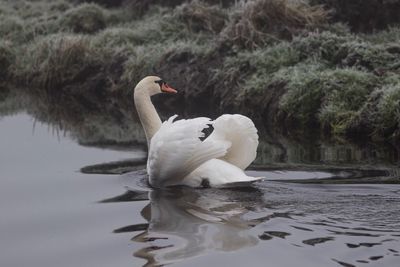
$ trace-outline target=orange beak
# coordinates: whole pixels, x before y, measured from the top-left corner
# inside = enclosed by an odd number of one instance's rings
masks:
[[[162,92],[174,94],[177,93],[177,90],[176,90],[168,85],[169,84],[164,83],[163,85],[162,83],[161,90]]]

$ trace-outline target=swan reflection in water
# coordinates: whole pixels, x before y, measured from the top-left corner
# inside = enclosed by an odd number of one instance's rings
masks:
[[[135,252],[134,256],[148,260],[146,266],[157,266],[175,262],[207,253],[209,251],[234,251],[242,248],[254,246],[259,242],[257,235],[248,231],[262,220],[249,218],[251,213],[261,208],[262,202],[258,202],[262,194],[253,188],[222,189],[208,189],[174,188],[166,190],[157,190],[149,192],[150,203],[142,210],[141,214],[149,223],[147,229],[132,239],[137,242],[149,243],[150,245]]]

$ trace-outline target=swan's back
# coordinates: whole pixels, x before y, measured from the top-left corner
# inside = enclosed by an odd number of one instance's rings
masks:
[[[224,140],[215,140],[201,141],[200,138],[204,136],[203,129],[208,127],[211,122],[209,118],[204,117],[192,119],[174,121],[176,115],[164,122],[159,130],[151,140],[150,144],[147,168],[150,184],[156,187],[168,186],[169,185],[180,184],[184,177],[185,177],[205,162],[211,159],[221,157],[225,155],[231,143]]]

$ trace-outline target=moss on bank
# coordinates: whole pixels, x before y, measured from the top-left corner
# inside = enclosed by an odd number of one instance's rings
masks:
[[[378,139],[396,138],[399,134],[400,32],[399,27],[391,21],[386,23],[388,29],[371,34],[351,32],[344,24],[331,24],[331,11],[319,5],[310,5],[303,1],[273,0],[255,0],[244,2],[211,0],[207,1],[133,1],[82,3],[87,1],[10,1],[2,1],[0,8],[0,78],[5,82],[27,88],[30,93],[55,99],[61,103],[65,101],[96,107],[95,101],[103,101],[113,95],[129,95],[136,82],[146,75],[159,74],[183,92],[179,97],[165,100],[164,107],[170,105],[186,113],[202,112],[212,116],[212,111],[245,113],[270,128],[301,131],[320,129],[326,133],[350,136],[355,134]]]

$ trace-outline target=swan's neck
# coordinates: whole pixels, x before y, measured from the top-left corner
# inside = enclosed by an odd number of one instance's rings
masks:
[[[143,128],[145,132],[146,137],[148,146],[150,146],[150,140],[154,135],[160,128],[162,123],[160,118],[154,106],[151,101],[150,96],[147,89],[141,90],[141,88],[136,88],[134,94],[134,98],[135,106],[137,111]]]

